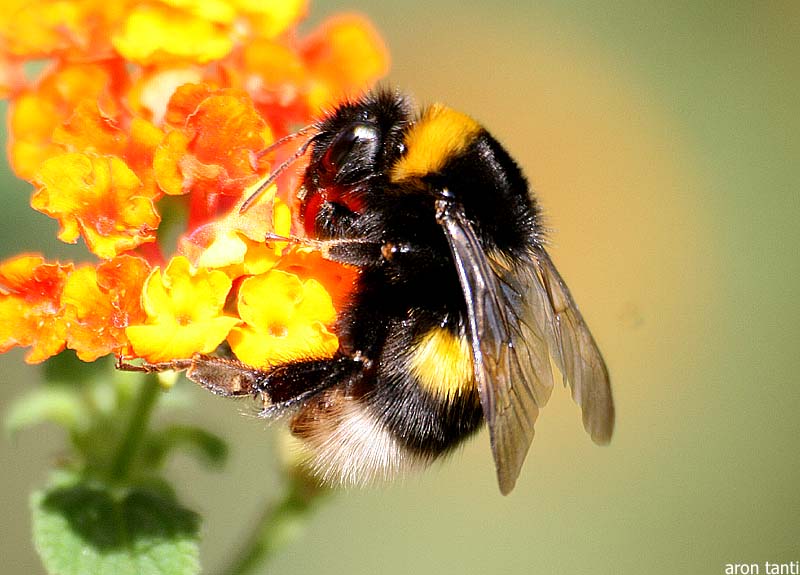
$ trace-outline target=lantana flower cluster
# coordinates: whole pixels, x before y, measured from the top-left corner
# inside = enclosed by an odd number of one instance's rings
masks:
[[[264,239],[293,234],[292,199],[302,165],[289,170],[247,211],[240,215],[239,205],[292,150],[263,152],[275,141],[309,122],[344,98],[364,90],[387,71],[388,59],[384,46],[367,21],[357,16],[337,16],[304,35],[296,29],[306,10],[305,0],[124,0],[120,2],[89,0],[16,1],[0,13],[0,92],[9,99],[9,161],[16,175],[33,183],[32,208],[58,221],[60,240],[72,243],[82,240],[89,252],[86,263],[48,261],[38,253],[26,253],[0,263],[0,353],[17,346],[30,347],[25,360],[36,364],[70,347],[85,362],[110,354],[156,362],[210,352],[226,341],[238,358],[251,365],[266,366],[301,356],[328,356],[338,344],[331,330],[337,306],[352,283],[351,272],[322,258],[309,247]]]

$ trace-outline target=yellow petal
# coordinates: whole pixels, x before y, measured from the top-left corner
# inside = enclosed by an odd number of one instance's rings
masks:
[[[228,337],[228,341],[233,351],[240,360],[250,365],[264,368],[297,360],[330,357],[338,350],[338,339],[320,323],[315,323],[308,325],[294,325],[284,333],[278,335],[247,326],[233,328]]]
[[[244,261],[247,250],[247,246],[244,240],[239,234],[232,230],[227,230],[216,235],[210,245],[206,247],[197,261],[198,267],[211,268],[220,268],[236,264],[240,264]]]
[[[126,334],[137,357],[141,357],[151,362],[159,362],[190,357],[195,353],[211,353],[225,338],[238,321],[237,318],[222,316],[186,325],[181,325],[176,322],[161,323],[156,325],[130,326],[126,329]]]
[[[185,12],[162,6],[145,5],[134,9],[129,15],[121,32],[112,37],[112,43],[118,52],[128,60],[142,64],[149,64],[176,61],[189,61],[202,64],[223,58],[231,51],[233,44],[226,28],[204,19],[190,15]]]

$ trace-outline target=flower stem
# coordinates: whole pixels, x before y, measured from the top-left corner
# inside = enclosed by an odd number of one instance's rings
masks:
[[[110,479],[114,482],[118,482],[128,477],[131,465],[141,445],[142,440],[146,432],[152,412],[160,393],[160,386],[156,376],[150,375],[143,381],[131,413],[128,425],[119,447],[112,462],[110,470]]]
[[[270,504],[263,511],[257,526],[248,542],[239,555],[225,568],[221,571],[221,575],[246,575],[254,572],[256,568],[262,565],[278,551],[299,535],[308,517],[310,511],[323,492],[319,489],[309,490],[303,480],[291,480],[284,496],[277,504]]]

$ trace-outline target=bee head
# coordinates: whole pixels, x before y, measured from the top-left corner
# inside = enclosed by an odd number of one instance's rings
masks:
[[[369,93],[357,100],[342,104],[318,124],[318,131],[313,140],[310,159],[305,174],[302,188],[299,194],[301,218],[309,230],[314,229],[320,206],[327,202],[343,206],[357,213],[362,208],[360,199],[368,184],[373,185],[375,179],[385,177],[386,169],[404,152],[403,133],[411,117],[411,107],[405,96],[384,89]]]
[[[343,104],[321,122],[313,144],[307,175],[311,185],[318,188],[337,187],[353,187],[366,180],[380,175],[403,151],[403,132],[410,118],[410,105],[404,97],[388,91],[375,91],[356,101]]]

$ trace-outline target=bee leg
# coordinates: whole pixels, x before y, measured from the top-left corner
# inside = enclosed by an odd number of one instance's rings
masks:
[[[150,373],[157,373],[165,371],[186,371],[187,377],[217,395],[232,397],[257,394],[268,372],[247,365],[237,360],[200,354],[194,354],[192,358],[171,360],[166,362],[134,364],[129,363],[118,357],[116,366],[117,370]]]
[[[328,260],[347,265],[362,267],[376,266],[381,264],[383,257],[381,251],[382,243],[364,239],[338,239],[320,242],[320,251],[323,258]]]
[[[154,373],[172,370],[185,371],[187,378],[217,395],[228,397],[252,396],[258,398],[263,404],[262,414],[268,415],[285,407],[289,407],[327,388],[338,384],[351,385],[360,380],[364,370],[371,368],[371,363],[359,354],[352,358],[342,355],[329,359],[309,360],[290,363],[265,370],[249,366],[237,360],[199,354],[195,354],[192,358],[153,363],[131,364],[118,357],[117,370]]]
[[[302,245],[320,252],[324,259],[347,265],[362,267],[378,265],[385,256],[386,244],[365,239],[341,239],[321,240],[296,236],[286,237],[271,233],[265,235],[265,241],[284,241]]]
[[[266,242],[275,241],[283,241],[304,246],[320,252],[324,259],[351,266],[362,267],[379,265],[383,256],[381,248],[384,244],[370,240],[362,239],[339,239],[321,240],[310,238],[293,236],[287,237],[272,233],[267,233],[264,238]]]
[[[353,358],[341,355],[330,359],[309,360],[285,364],[274,368],[268,372],[259,389],[264,400],[264,408],[262,415],[269,415],[274,411],[294,405],[333,386],[351,387],[361,380],[366,369],[371,368],[371,363],[358,355]]]
[[[158,373],[171,370],[180,371],[187,369],[190,365],[191,359],[178,359],[165,362],[153,363],[146,362],[135,364],[128,362],[121,355],[116,358],[115,368],[120,371],[147,373]]]

